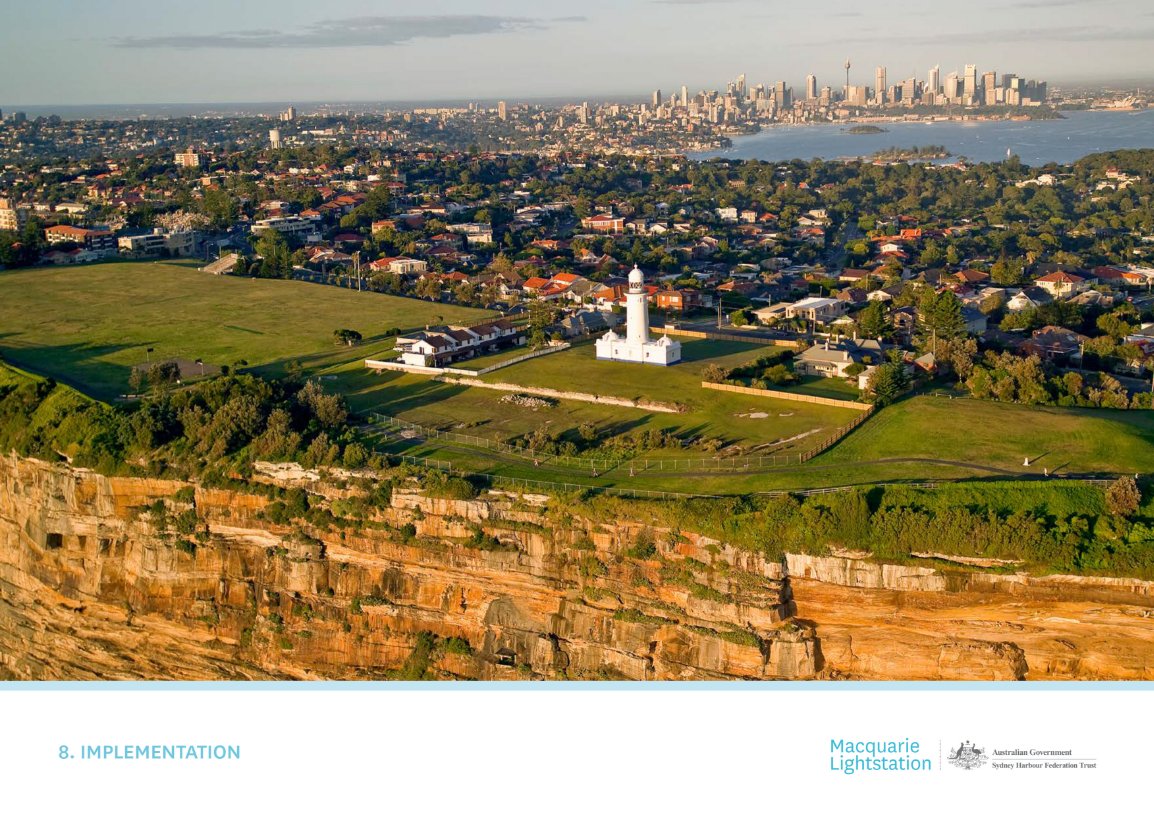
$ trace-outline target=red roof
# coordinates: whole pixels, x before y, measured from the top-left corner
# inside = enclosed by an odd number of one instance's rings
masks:
[[[1083,278],[1064,271],[1058,271],[1039,278],[1037,282],[1050,283],[1067,283],[1074,284],[1084,282]]]

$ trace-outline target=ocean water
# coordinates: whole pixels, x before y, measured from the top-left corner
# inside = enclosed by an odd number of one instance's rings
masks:
[[[827,160],[869,155],[886,148],[942,145],[956,157],[963,156],[972,161],[1004,161],[1008,150],[1028,166],[1040,166],[1051,162],[1069,163],[1089,154],[1125,148],[1154,148],[1154,108],[1137,112],[1076,111],[1064,113],[1065,119],[1022,121],[955,121],[876,123],[888,132],[876,134],[848,134],[849,124],[832,124],[769,127],[754,135],[735,138],[731,149],[694,154],[694,158],[747,158],[775,161],[822,158]]]

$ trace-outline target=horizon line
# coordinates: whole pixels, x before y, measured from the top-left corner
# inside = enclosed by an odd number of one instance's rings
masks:
[[[648,98],[658,88],[644,91],[628,90],[589,92],[566,92],[528,93],[479,96],[441,96],[437,95],[387,99],[352,98],[344,99],[338,98],[303,100],[281,99],[126,101],[102,102],[83,101],[63,102],[0,102],[0,110],[15,110],[20,108],[79,107],[105,108],[120,107],[200,106],[287,105],[373,105],[400,104],[417,106],[450,103],[476,103],[506,101],[521,102],[572,100],[572,105],[585,101],[607,101],[623,97]],[[1052,85],[1075,88],[1091,86],[1117,86],[1116,90],[1125,90],[1126,86],[1147,83],[1154,87],[1154,74],[1144,77],[1124,77],[1069,79],[1044,79]],[[694,94],[706,90],[721,90],[718,88],[699,88]]]

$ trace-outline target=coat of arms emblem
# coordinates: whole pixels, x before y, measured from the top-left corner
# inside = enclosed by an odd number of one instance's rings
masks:
[[[949,753],[947,757],[949,763],[957,767],[969,770],[980,767],[987,762],[988,758],[983,749],[978,749],[971,741],[963,741],[960,746]]]

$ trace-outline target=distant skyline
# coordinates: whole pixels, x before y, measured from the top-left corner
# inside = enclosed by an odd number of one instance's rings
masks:
[[[819,87],[844,85],[843,61],[852,59],[851,82],[872,86],[875,65],[886,65],[891,83],[941,64],[942,76],[965,65],[1060,83],[1154,79],[1147,52],[1154,41],[1154,11],[1147,0],[977,0],[948,10],[924,0],[862,4],[853,0],[813,0],[804,4],[743,0],[587,0],[582,4],[497,0],[481,5],[460,0],[428,0],[422,4],[361,0],[245,0],[188,0],[179,4],[141,0],[40,0],[7,9],[0,39],[6,66],[0,92],[1,107],[92,104],[211,103],[278,101],[419,101],[540,97],[580,99],[641,94],[659,87],[668,94],[686,84],[692,90],[722,87],[743,71],[751,84],[782,79],[800,89],[806,74],[815,73]]]

